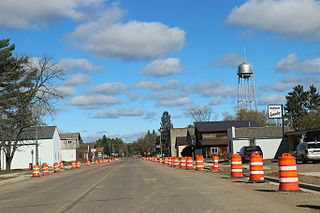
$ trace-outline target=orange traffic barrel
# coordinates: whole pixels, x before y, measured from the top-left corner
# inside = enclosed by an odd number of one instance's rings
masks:
[[[97,160],[94,161],[96,162],[94,163],[99,164],[99,161]]]
[[[56,173],[60,172],[60,171],[58,163],[55,162],[53,165],[54,169],[54,173]]]
[[[172,166],[172,157],[169,157],[168,160],[168,166]]]
[[[263,159],[261,154],[255,153],[253,153],[250,157],[250,173],[249,182],[265,182],[264,177]]]
[[[72,161],[72,169],[76,169],[77,168],[76,163],[76,161]]]
[[[165,157],[165,160],[164,162],[167,166],[168,164],[168,157]]]
[[[81,162],[80,161],[76,161],[76,168],[81,168]]]
[[[210,169],[213,171],[218,171],[219,169],[219,159],[218,155],[213,155],[212,157],[213,163],[213,167],[212,165]]]
[[[193,161],[192,157],[187,157],[186,162],[186,169],[188,170],[192,170],[193,168]]]
[[[64,165],[62,161],[60,161],[60,169],[64,169]]]
[[[199,171],[203,171],[204,169],[204,159],[202,155],[197,155],[196,158],[196,170]]]
[[[179,158],[175,157],[170,158],[172,159],[172,167],[177,167],[179,165],[178,160],[178,159]]]
[[[180,168],[185,169],[186,167],[186,157],[181,157],[180,160]]]
[[[40,171],[40,169],[38,165],[34,165],[33,168],[32,178],[33,177],[40,177],[41,176]]]
[[[278,161],[279,171],[279,191],[297,191],[299,190],[298,177],[296,162],[296,158],[289,153],[284,153],[279,157]]]
[[[90,166],[91,164],[89,160],[87,160],[86,163],[87,166]]]
[[[42,166],[42,171],[43,175],[49,175],[49,168],[47,163],[43,163]]]
[[[233,154],[231,157],[231,177],[233,177],[238,178],[243,176],[242,163],[242,159],[240,155],[238,154]]]

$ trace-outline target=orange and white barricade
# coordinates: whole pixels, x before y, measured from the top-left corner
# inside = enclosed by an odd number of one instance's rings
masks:
[[[280,156],[278,160],[279,172],[279,191],[298,191],[299,189],[298,176],[296,162],[296,158],[289,153],[285,153]]]
[[[253,153],[250,157],[250,173],[249,182],[257,182],[257,183],[261,182],[265,182],[264,177],[263,159],[261,154],[255,153]]]
[[[204,169],[204,159],[202,155],[197,155],[196,158],[196,170],[199,171],[203,171]]]
[[[54,169],[54,173],[59,173],[60,171],[59,166],[57,162],[56,161],[53,165]]]
[[[32,178],[33,177],[41,177],[40,170],[39,166],[38,165],[34,165],[33,168]]]
[[[187,157],[186,162],[186,169],[188,170],[192,170],[193,168],[193,161],[192,157]]]
[[[180,168],[185,169],[186,169],[186,157],[181,157],[180,160]]]
[[[43,163],[42,166],[42,174],[45,175],[49,175],[49,168],[47,163]]]
[[[243,177],[242,160],[241,156],[238,154],[233,154],[231,157],[231,177],[236,178]]]

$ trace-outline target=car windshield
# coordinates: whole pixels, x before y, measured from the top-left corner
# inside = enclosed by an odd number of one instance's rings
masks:
[[[320,148],[320,143],[312,143],[314,144],[309,144],[307,145],[309,149],[310,148]]]

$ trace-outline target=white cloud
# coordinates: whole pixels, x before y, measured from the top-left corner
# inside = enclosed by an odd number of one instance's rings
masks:
[[[133,59],[147,59],[161,57],[171,52],[179,50],[183,47],[185,39],[185,32],[176,27],[172,28],[159,22],[141,22],[137,21],[121,22],[121,19],[124,17],[125,13],[122,9],[117,6],[114,6],[107,11],[97,20],[85,23],[79,26],[72,32],[67,35],[67,43],[76,49],[84,50],[99,56],[119,58],[128,60]]]
[[[220,105],[222,102],[220,98],[214,98],[210,100],[209,104],[215,106]]]
[[[77,74],[75,75],[74,75],[69,79],[65,82],[65,85],[74,86],[80,85],[84,85],[88,83],[89,81],[89,77],[85,75],[81,74]]]
[[[105,107],[107,105],[113,105],[118,104],[121,102],[118,98],[110,97],[112,96],[96,95],[90,95],[86,96],[77,96],[71,99],[68,103],[71,105],[78,106],[82,108],[90,109],[101,108]]]
[[[263,0],[249,0],[242,5],[233,9],[229,15],[226,22],[232,25],[278,33],[286,37],[311,38],[320,39],[320,6],[318,1],[314,0]]]
[[[104,119],[113,118],[113,119],[121,117],[133,117],[142,116],[144,113],[144,111],[140,109],[111,109],[103,112],[99,112],[93,117],[95,118]]]
[[[142,81],[138,82],[135,86],[135,88],[139,89],[143,89],[156,91],[167,90],[174,89],[178,89],[180,86],[179,81],[175,80],[169,80],[171,81],[164,82],[164,83],[148,81]]]
[[[124,142],[128,143],[136,141],[137,139],[142,137],[147,133],[144,131],[140,132],[129,132],[121,133],[108,136],[111,137],[116,138],[114,137],[121,138],[123,141],[124,139]]]
[[[282,59],[278,62],[276,66],[276,70],[280,72],[299,71],[303,73],[318,74],[320,73],[320,57],[312,59],[302,60],[298,59],[296,55],[296,54],[291,53],[293,54],[289,54],[286,58]]]
[[[99,131],[87,134],[84,134],[83,133],[82,138],[86,144],[88,142],[93,142],[100,138],[102,138],[103,135],[107,135],[107,131],[103,130],[104,131]]]
[[[60,86],[56,88],[64,97],[67,96],[73,96],[75,93],[75,89],[74,87],[64,86]]]
[[[62,68],[65,72],[90,72],[101,71],[103,68],[99,66],[94,66],[88,59],[80,58],[64,58],[58,62],[57,66]]]
[[[242,63],[245,62],[245,58],[241,55],[237,53],[229,53],[224,55],[223,54],[222,58],[221,58],[214,62],[215,65],[219,67],[228,67],[232,68],[236,67]]]
[[[126,84],[125,84],[121,82],[107,82],[102,84],[101,84],[91,88],[91,89],[88,90],[91,92],[97,92],[103,94],[120,94],[126,91]]]
[[[237,94],[237,89],[238,88],[220,84],[219,82],[211,81],[202,81],[204,82],[200,82],[194,86],[194,92],[199,93],[204,96],[206,97],[219,96],[225,96],[223,97],[230,96],[236,96]]]
[[[183,67],[182,66],[179,59],[175,58],[169,58],[165,59],[162,59],[156,60],[146,66],[141,72],[141,74],[146,75],[150,75],[158,77],[162,77],[174,74],[180,73]]]
[[[0,27],[16,29],[37,28],[46,25],[59,19],[64,17],[73,19],[78,20],[83,20],[90,14],[81,9],[85,8],[89,9],[90,8],[95,8],[101,4],[103,0],[62,0],[56,1],[34,0],[1,0],[0,15]]]
[[[170,99],[162,100],[158,101],[157,105],[161,106],[170,107],[180,106],[184,105],[189,104],[192,102],[190,98],[186,97],[179,97],[181,98],[174,99]]]
[[[266,96],[259,99],[258,101],[258,105],[262,105],[275,104],[281,104],[285,103],[286,100],[285,95],[279,94],[273,94]]]

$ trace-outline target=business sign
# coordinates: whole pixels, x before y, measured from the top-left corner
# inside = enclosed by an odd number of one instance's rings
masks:
[[[277,105],[273,104],[274,105],[268,105],[268,117],[271,119],[278,119],[282,118],[282,106],[281,104]]]

